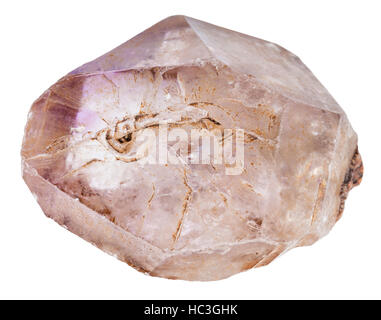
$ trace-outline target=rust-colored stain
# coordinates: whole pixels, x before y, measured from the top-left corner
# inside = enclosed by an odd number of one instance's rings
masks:
[[[344,179],[340,192],[340,204],[338,213],[336,221],[340,219],[343,213],[345,201],[347,197],[350,190],[361,183],[363,175],[363,164],[362,160],[357,147],[353,156],[349,167]]]

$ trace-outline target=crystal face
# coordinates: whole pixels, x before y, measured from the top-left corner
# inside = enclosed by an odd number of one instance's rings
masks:
[[[23,177],[46,215],[81,237],[139,270],[151,275],[175,279],[198,280],[217,280],[251,268],[266,265],[282,253],[296,246],[310,245],[327,233],[341,216],[348,191],[362,180],[362,163],[357,148],[357,137],[342,109],[308,69],[296,56],[278,45],[183,16],[173,16],[162,21],[103,56],[74,70],[52,86],[32,105],[26,126],[22,150]],[[224,147],[229,139],[235,141],[230,155],[236,162],[214,161],[223,150],[223,160],[228,159]],[[195,161],[206,154],[212,161]],[[210,137],[214,143],[204,144]],[[150,139],[143,135],[149,131]]]

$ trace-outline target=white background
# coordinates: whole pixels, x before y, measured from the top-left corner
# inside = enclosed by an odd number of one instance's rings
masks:
[[[0,196],[1,201],[0,240],[0,298],[89,298],[144,299],[191,299],[346,298],[381,298],[381,214],[380,210],[381,162],[380,144],[381,116],[381,63],[380,22],[381,6],[379,1],[238,1],[182,1],[146,0],[132,1],[2,1],[0,5],[0,41],[1,165]],[[359,147],[365,166],[365,175],[362,185],[350,192],[343,217],[328,236],[310,247],[294,249],[276,260],[269,266],[242,273],[222,281],[201,283],[167,280],[145,276],[60,227],[45,217],[21,178],[19,153],[28,110],[32,102],[55,81],[76,67],[101,55],[162,19],[173,14],[183,14],[278,43],[298,55],[315,74],[345,110],[359,136]]]

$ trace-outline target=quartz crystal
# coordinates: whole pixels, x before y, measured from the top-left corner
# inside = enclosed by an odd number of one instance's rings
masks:
[[[349,190],[360,182],[362,175],[362,163],[357,148],[357,137],[342,109],[299,58],[278,45],[183,16],[173,16],[162,21],[108,53],[66,75],[46,91],[32,105],[26,126],[22,150],[23,177],[46,215],[72,232],[137,269],[150,275],[175,279],[198,280],[217,280],[254,267],[263,266],[293,247],[309,245],[328,233],[342,214],[344,202]],[[216,156],[229,138],[236,142],[226,160],[236,156],[237,161],[198,161],[204,154]],[[212,138],[214,149],[203,143],[205,137]],[[172,160],[157,161],[161,154],[167,154]],[[143,139],[145,129],[150,129],[151,139]],[[200,135],[193,138],[194,131]]]

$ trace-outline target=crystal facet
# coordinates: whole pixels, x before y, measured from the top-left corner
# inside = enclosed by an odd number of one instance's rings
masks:
[[[162,21],[103,56],[74,70],[47,90],[31,107],[22,148],[23,176],[46,215],[76,234],[138,269],[151,275],[175,279],[198,280],[217,280],[248,269],[265,265],[282,253],[296,246],[310,245],[329,232],[342,213],[347,192],[362,179],[362,163],[357,148],[357,137],[343,111],[323,86],[296,56],[278,45],[183,16],[173,16]],[[207,148],[196,139],[182,138],[181,133],[197,132],[202,138],[224,129],[241,129],[244,149],[240,172],[226,171],[227,164],[188,161],[199,156]],[[150,129],[155,142],[162,143],[159,125],[164,125],[169,136],[174,134],[186,153],[178,153],[174,142],[165,144],[167,153],[179,162],[148,162],[147,158],[156,159],[156,150],[142,136],[145,129]],[[224,144],[230,138],[224,134],[218,143]]]

